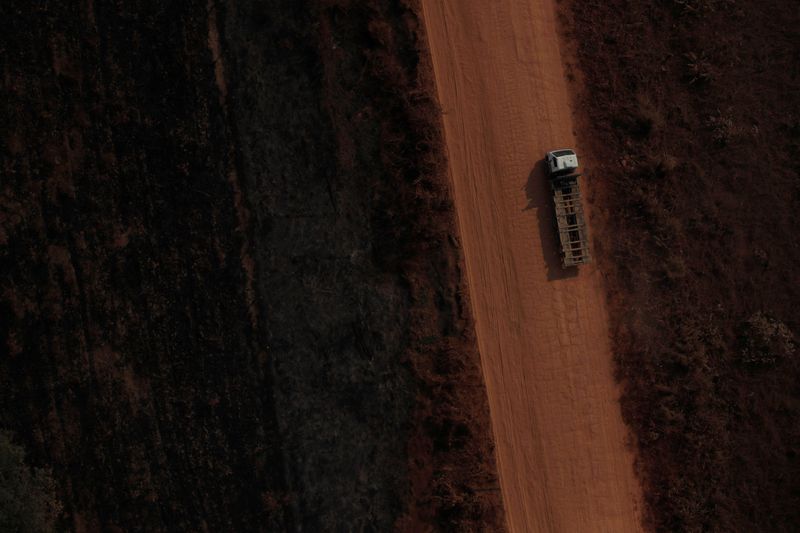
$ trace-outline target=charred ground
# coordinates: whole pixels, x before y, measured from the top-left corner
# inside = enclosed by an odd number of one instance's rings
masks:
[[[65,509],[64,525],[75,530],[248,530],[305,529],[418,530],[426,527],[497,528],[502,523],[486,403],[463,283],[431,81],[415,6],[399,2],[238,1],[220,3],[90,2],[72,10],[58,3],[0,7],[2,92],[2,182],[0,186],[0,385],[0,425],[15,431],[34,464],[52,466]]]
[[[797,5],[786,1],[677,0],[673,1],[575,1],[563,6],[561,23],[572,31],[565,37],[577,67],[568,69],[576,87],[578,136],[592,157],[586,163],[594,203],[597,262],[607,271],[619,375],[624,385],[623,411],[636,436],[651,525],[661,531],[792,531],[800,521],[800,471],[797,444],[800,433],[800,359],[793,346],[800,325],[797,311],[800,251],[796,236],[800,206],[799,156],[800,130],[800,37]]]

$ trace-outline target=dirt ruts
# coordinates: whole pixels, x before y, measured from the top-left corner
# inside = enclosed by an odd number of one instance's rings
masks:
[[[497,446],[498,468],[510,531],[635,531],[641,529],[641,492],[633,468],[634,456],[620,410],[614,374],[603,280],[595,264],[566,270],[560,268],[551,195],[542,164],[545,151],[576,146],[568,90],[560,51],[554,3],[547,1],[531,1],[430,0],[423,3],[443,115],[453,185],[480,350]],[[593,169],[583,167],[590,180],[581,181],[585,192],[592,189]]]

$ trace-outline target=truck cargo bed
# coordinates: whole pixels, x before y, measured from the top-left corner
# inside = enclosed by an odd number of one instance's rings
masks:
[[[550,180],[553,194],[557,228],[561,246],[561,258],[562,266],[567,267],[590,262],[588,243],[588,235],[582,207],[580,192],[577,181],[578,175],[571,175]]]

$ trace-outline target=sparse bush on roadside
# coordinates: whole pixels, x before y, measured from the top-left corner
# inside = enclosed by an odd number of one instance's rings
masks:
[[[732,9],[736,4],[735,0],[673,0],[673,4],[681,15],[689,15],[700,16],[720,10]]]
[[[711,63],[704,52],[699,54],[694,52],[687,52],[684,56],[688,70],[689,81],[690,85],[701,85],[710,82],[713,78],[713,69]]]
[[[724,113],[718,110],[714,114],[709,116],[706,121],[706,125],[711,129],[714,142],[719,146],[724,146],[740,134],[739,130],[735,125],[733,119],[729,113]]]
[[[640,167],[642,176],[655,179],[664,179],[675,171],[679,164],[678,159],[665,151],[659,150],[647,154],[644,159]]]
[[[646,112],[637,107],[635,108],[629,108],[620,110],[619,114],[613,120],[612,125],[616,128],[623,131],[635,139],[642,140],[650,136],[654,127],[653,117]]]
[[[794,354],[796,348],[792,332],[785,324],[761,312],[753,314],[742,327],[740,358],[744,363],[760,365],[767,364],[773,364]]]
[[[39,468],[32,468],[24,462],[25,454],[23,448],[13,443],[9,432],[0,430],[0,531],[20,533],[43,533],[55,530],[55,522],[60,514],[62,506],[55,495],[55,484],[49,471]]]
[[[769,264],[769,256],[767,252],[763,248],[759,247],[755,247],[753,251],[753,257],[762,268],[766,268]]]
[[[665,123],[665,118],[663,112],[655,102],[648,96],[641,93],[636,95],[637,106],[636,111],[637,117],[641,124],[646,125],[648,133],[655,132],[663,130]]]
[[[671,254],[665,262],[664,266],[665,276],[668,282],[676,282],[686,277],[688,270],[685,260],[682,256],[675,254]]]
[[[701,0],[673,0],[673,4],[678,8],[679,12],[683,15],[696,15],[708,8],[709,2]]]

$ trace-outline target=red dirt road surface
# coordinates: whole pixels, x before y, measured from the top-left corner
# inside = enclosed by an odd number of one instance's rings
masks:
[[[422,3],[442,109],[455,197],[497,449],[498,465],[509,530],[514,531],[633,531],[641,529],[641,494],[633,469],[633,452],[626,446],[627,434],[617,401],[619,394],[613,378],[607,313],[600,274],[590,265],[573,272],[562,272],[558,260],[550,196],[540,162],[546,150],[575,146],[570,109],[557,38],[554,7],[550,0],[427,0]]]

